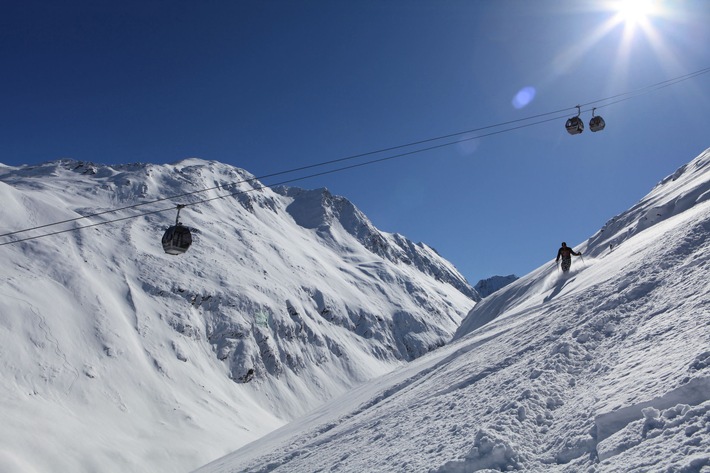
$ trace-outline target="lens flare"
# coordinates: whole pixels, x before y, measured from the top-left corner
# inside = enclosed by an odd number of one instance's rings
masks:
[[[457,144],[458,152],[463,156],[468,156],[472,155],[476,152],[480,145],[480,140],[473,135],[465,135],[461,139]]]
[[[521,109],[525,107],[529,104],[534,100],[536,93],[536,88],[529,86],[521,89],[515,96],[512,101],[513,107],[517,109]]]

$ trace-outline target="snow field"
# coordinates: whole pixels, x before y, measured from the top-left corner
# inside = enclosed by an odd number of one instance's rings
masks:
[[[705,163],[710,156],[708,152],[661,184],[638,205],[606,226],[604,238],[597,235],[579,247],[587,257],[567,275],[560,275],[550,262],[476,304],[450,344],[354,391],[254,443],[197,471],[201,473],[334,471],[470,473],[476,471],[595,472],[668,472],[703,473],[710,470],[710,319],[708,271],[710,267],[710,204],[705,197],[710,180]],[[662,207],[670,212],[648,225],[648,207]],[[609,240],[616,242],[612,250],[607,249]]]

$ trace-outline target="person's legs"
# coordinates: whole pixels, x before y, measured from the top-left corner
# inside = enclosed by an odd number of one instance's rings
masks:
[[[568,272],[571,266],[571,257],[569,258],[562,258],[561,268],[563,272]]]

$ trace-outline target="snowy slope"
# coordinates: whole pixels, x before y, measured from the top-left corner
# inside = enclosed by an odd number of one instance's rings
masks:
[[[323,190],[265,189],[245,171],[215,162],[187,160],[171,165],[102,166],[68,160],[15,168],[0,165],[0,234],[65,220],[64,224],[0,238],[0,243],[141,214],[148,215],[1,247],[3,282],[0,288],[0,426],[0,472],[171,472],[188,471],[244,445],[368,379],[381,375],[446,343],[478,296],[453,266],[424,244],[413,244],[401,236],[380,232],[350,203]],[[164,230],[174,222],[176,202],[187,204],[180,221],[193,228],[194,244],[183,256],[165,256],[159,241]],[[77,217],[119,208],[123,210],[76,221]],[[133,206],[180,194],[178,199]]]
[[[669,472],[702,473],[710,471],[710,286],[710,149],[654,188],[638,205],[615,218],[579,248],[587,255],[574,261],[570,275],[560,275],[553,260],[481,301],[468,315],[453,342],[381,378],[359,387],[341,398],[239,450],[198,470],[202,473],[247,472],[432,472],[445,473],[482,471],[589,472]]]

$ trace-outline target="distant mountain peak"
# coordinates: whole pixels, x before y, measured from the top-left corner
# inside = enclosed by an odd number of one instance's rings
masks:
[[[493,276],[489,278],[480,280],[474,287],[479,294],[484,298],[518,279],[518,277],[513,274],[506,276]]]
[[[326,188],[311,190],[289,187],[279,187],[274,189],[275,192],[293,199],[286,209],[298,224],[307,229],[315,229],[320,237],[335,241],[339,240],[337,234],[333,232],[333,225],[336,224],[371,252],[393,263],[413,266],[421,272],[451,285],[473,300],[480,300],[480,296],[450,263],[444,260],[435,250],[421,243],[415,244],[400,234],[388,234],[377,229],[372,223],[352,202],[341,196],[334,195]]]

